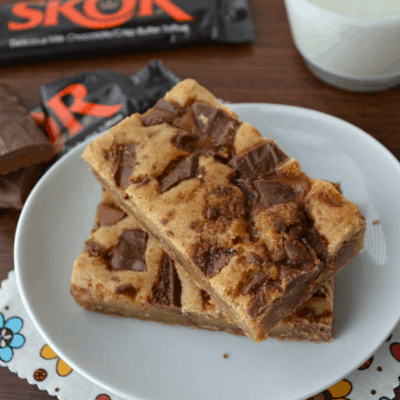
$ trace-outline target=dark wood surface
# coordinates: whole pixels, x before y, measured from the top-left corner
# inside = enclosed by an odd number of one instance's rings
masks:
[[[0,81],[8,83],[14,90],[33,104],[39,103],[39,90],[41,85],[72,74],[98,69],[113,69],[128,76],[143,67],[153,58],[162,60],[167,68],[181,78],[192,77],[208,88],[218,97],[231,102],[263,102],[285,104],[304,107],[327,113],[343,119],[359,127],[372,135],[390,150],[400,160],[400,88],[373,94],[351,93],[331,87],[315,78],[306,68],[292,42],[283,0],[250,0],[256,35],[253,45],[205,45],[158,51],[59,60],[42,62],[11,64],[0,67]],[[19,215],[18,211],[4,210],[0,212],[0,281],[6,278],[9,271],[13,269],[13,243],[15,230]],[[0,400],[52,399],[46,392],[42,392],[5,368],[0,368]],[[4,4],[10,1],[0,0]],[[400,400],[400,393],[395,398]]]

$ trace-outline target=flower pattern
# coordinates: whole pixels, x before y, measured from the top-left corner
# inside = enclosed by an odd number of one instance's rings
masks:
[[[23,335],[19,334],[19,332],[22,328],[24,322],[18,317],[12,317],[5,321],[3,314],[0,313],[0,359],[4,362],[8,362],[12,360],[14,353],[13,349],[18,349],[22,347],[25,343],[25,339]]]
[[[314,396],[307,400],[349,400],[346,396],[351,393],[352,388],[352,384],[348,380],[344,379],[328,389]]]
[[[59,358],[57,354],[53,351],[49,345],[44,345],[46,346],[43,346],[40,353],[41,357],[47,360],[58,358],[56,369],[58,375],[63,376],[63,377],[68,375],[72,372],[72,368],[65,363],[61,358]]]

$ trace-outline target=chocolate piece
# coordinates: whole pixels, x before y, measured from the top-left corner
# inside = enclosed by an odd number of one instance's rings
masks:
[[[284,243],[284,245],[289,263],[293,266],[298,267],[310,266],[314,264],[315,260],[309,253],[304,245],[300,241],[288,236]]]
[[[116,160],[114,165],[114,169],[113,173],[115,181],[118,187],[126,187],[131,184],[130,177],[136,162],[136,155],[135,151],[136,143],[129,144],[123,145],[118,146]]]
[[[267,306],[266,297],[261,289],[256,294],[250,305],[247,310],[247,313],[251,319],[255,319],[256,318],[266,309]]]
[[[251,294],[255,293],[266,283],[268,279],[267,275],[263,272],[259,271],[254,271],[250,276],[246,284],[242,287],[241,292],[241,293],[246,294]]]
[[[193,255],[193,260],[203,275],[208,278],[220,272],[221,269],[227,265],[234,254],[232,251],[228,251],[219,249],[215,247],[215,245],[205,242],[200,244],[199,244]]]
[[[117,294],[121,294],[129,298],[133,301],[134,301],[137,293],[137,291],[133,286],[133,285],[129,283],[126,283],[119,286],[115,289],[115,293]]]
[[[40,165],[33,165],[4,175],[0,175],[0,207],[19,209],[21,210],[28,196],[38,179],[41,167]]]
[[[52,143],[50,141],[33,120],[17,98],[7,86],[0,85],[0,174],[5,174],[20,169],[29,165],[40,163],[48,160],[54,156],[54,151]]]
[[[176,186],[183,181],[195,177],[197,174],[198,159],[201,153],[195,153],[184,161],[177,165],[175,169],[167,175],[160,180],[160,186],[161,194],[171,189]]]
[[[191,152],[195,151],[198,146],[199,148],[198,141],[203,137],[197,133],[193,132],[183,129],[177,135],[173,142],[176,147],[182,149],[186,151],[191,151]]]
[[[249,253],[247,256],[247,260],[250,262],[255,264],[259,266],[263,265],[266,261],[266,260],[257,254],[255,253]]]
[[[232,159],[229,163],[230,166],[238,170],[240,179],[251,178],[253,179],[263,177],[276,171],[279,166],[288,160],[288,156],[272,141],[268,141]]]
[[[84,245],[86,251],[93,257],[100,257],[104,256],[105,252],[105,250],[102,246],[95,242],[88,240],[90,241],[86,241]]]
[[[175,119],[178,117],[179,113],[179,107],[178,107],[171,103],[167,102],[162,99],[160,99],[154,107],[152,112],[143,117],[143,124],[146,126],[156,125],[165,122],[171,123]]]
[[[180,280],[175,268],[174,261],[166,254],[165,254],[162,261],[159,276],[157,281],[152,289],[152,303],[160,306],[180,308],[181,306],[181,296],[182,288]]]
[[[255,180],[254,184],[260,196],[260,205],[265,207],[269,207],[273,205],[286,203],[296,200],[296,194],[294,190],[290,187],[283,184],[278,181],[270,180],[263,180]]]
[[[125,230],[121,236],[117,246],[112,249],[108,259],[110,259],[109,264],[111,270],[123,270],[146,271],[146,264],[144,258],[148,234],[141,230]]]
[[[109,226],[115,224],[126,217],[127,215],[123,210],[119,208],[114,205],[102,203],[98,206],[96,218],[97,218],[97,224],[96,229],[101,226]]]

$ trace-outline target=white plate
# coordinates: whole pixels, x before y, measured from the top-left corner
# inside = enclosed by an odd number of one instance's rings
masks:
[[[312,177],[341,182],[345,196],[359,205],[367,220],[367,230],[364,250],[338,275],[335,305],[336,329],[335,340],[329,344],[282,342],[270,339],[258,345],[249,339],[219,332],[211,332],[110,317],[88,312],[78,307],[69,293],[70,275],[75,258],[80,252],[92,226],[96,205],[100,198],[100,189],[81,156],[85,144],[79,146],[58,162],[35,187],[22,212],[16,233],[15,258],[18,285],[25,305],[36,326],[45,339],[64,360],[78,372],[112,392],[128,399],[197,400],[302,400],[330,386],[361,365],[387,337],[398,321],[400,313],[400,292],[397,285],[400,280],[400,217],[399,208],[400,188],[400,165],[393,155],[365,132],[341,120],[318,112],[294,107],[263,104],[231,105],[242,119],[254,125],[267,137],[275,139],[289,155],[300,161],[304,171]],[[379,226],[371,223],[376,219],[380,220]],[[229,358],[222,358],[228,352]]]

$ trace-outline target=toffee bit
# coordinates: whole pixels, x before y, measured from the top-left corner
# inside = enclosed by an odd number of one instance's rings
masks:
[[[377,225],[380,224],[380,220],[374,220],[373,223],[373,225]]]
[[[226,352],[223,356],[224,359],[225,357],[225,359],[229,357],[227,353]]]

